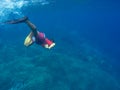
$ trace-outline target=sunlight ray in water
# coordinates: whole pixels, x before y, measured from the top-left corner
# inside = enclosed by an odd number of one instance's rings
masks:
[[[32,6],[37,4],[38,5],[42,5],[40,6],[44,5],[49,4],[49,2],[45,0],[18,0],[20,1],[16,0],[0,0],[0,5],[1,3],[0,8],[0,22],[7,19],[10,15],[11,14],[19,16],[23,16],[21,9],[25,7]]]

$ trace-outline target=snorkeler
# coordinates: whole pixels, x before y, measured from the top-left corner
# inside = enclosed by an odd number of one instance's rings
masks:
[[[47,38],[46,38],[44,33],[38,31],[35,25],[30,22],[28,18],[29,17],[23,17],[23,18],[12,20],[4,22],[4,23],[11,24],[25,23],[30,27],[31,31],[26,38],[24,42],[24,45],[27,47],[33,44],[34,43],[38,44],[39,45],[40,45],[45,48],[50,49],[55,46],[55,45],[54,41],[50,40]]]

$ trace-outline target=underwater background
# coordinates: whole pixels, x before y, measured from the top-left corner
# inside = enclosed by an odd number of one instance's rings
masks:
[[[120,45],[120,0],[0,0],[0,45],[0,90],[120,90]],[[2,22],[23,17],[24,16],[28,16],[30,21],[36,25],[39,31],[44,32],[48,38],[54,39],[56,46],[50,50],[45,49],[40,46],[35,44],[29,47],[25,47],[23,44],[26,37],[30,31],[30,29],[24,23],[20,24],[11,25],[2,23]]]

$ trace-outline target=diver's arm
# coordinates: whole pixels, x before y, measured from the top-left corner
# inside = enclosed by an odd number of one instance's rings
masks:
[[[35,25],[33,24],[28,20],[26,20],[25,23],[29,26],[32,31],[35,37],[36,35],[37,37],[38,32],[37,34],[37,29]]]

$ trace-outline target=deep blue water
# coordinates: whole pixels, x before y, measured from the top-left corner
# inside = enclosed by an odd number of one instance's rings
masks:
[[[119,67],[120,61],[120,33],[120,1],[116,0],[108,0],[110,1],[104,0],[71,0],[67,1],[63,0],[49,0],[50,3],[43,6],[37,2],[28,6],[23,6],[22,8],[18,8],[12,11],[22,12],[18,15],[13,13],[5,12],[2,13],[6,13],[3,17],[1,14],[1,23],[5,20],[11,20],[9,19],[19,18],[23,16],[28,16],[31,21],[35,24],[40,31],[45,32],[47,36],[54,39],[57,45],[51,51],[47,51],[40,47],[35,45],[26,50],[23,44],[24,39],[29,32],[29,28],[24,24],[14,25],[1,25],[0,28],[1,29],[0,33],[1,37],[0,42],[1,53],[1,63],[4,61],[4,57],[8,66],[12,64],[7,62],[12,59],[12,57],[16,58],[20,53],[21,57],[17,60],[24,60],[24,53],[27,52],[28,54],[27,60],[29,58],[35,67],[42,66],[50,67],[48,71],[53,76],[51,80],[58,83],[59,79],[64,81],[64,84],[61,80],[60,85],[53,85],[52,81],[48,80],[48,88],[44,87],[47,83],[41,85],[41,90],[48,90],[49,86],[51,89],[49,90],[109,90],[120,90],[120,65]],[[76,77],[81,78],[82,74],[87,73],[85,77],[89,76],[89,74],[94,76],[94,74],[90,74],[87,70],[89,66],[93,68],[91,64],[95,64],[95,67],[99,67],[101,72],[97,73],[94,78],[100,77],[97,82],[96,81],[92,82],[92,78],[86,79],[88,80],[82,79],[84,80],[77,81],[74,74],[78,74]],[[98,85],[98,86],[94,83],[102,83],[101,78],[104,79],[108,75],[110,75],[110,84],[113,85],[113,89],[106,84],[102,87]],[[25,89],[17,89],[20,90],[39,90],[37,86],[38,83],[27,83],[29,80],[26,82],[29,87],[25,86]],[[87,66],[86,64],[89,63],[89,59],[85,59],[89,56],[95,56],[95,58],[90,65]],[[69,67],[72,67],[71,63],[79,63],[77,67],[72,69]],[[54,53],[51,59],[49,56],[45,55],[45,52],[50,53]],[[83,82],[83,86],[87,84],[84,83],[91,82],[90,84],[85,87],[79,87]],[[14,56],[9,50],[11,48],[16,53]],[[43,60],[41,63],[40,54],[38,53],[43,53]],[[85,66],[81,67],[83,66],[79,60],[86,62]],[[23,72],[28,72],[24,75],[28,76],[26,74],[31,72],[23,69],[22,68]],[[117,82],[117,86],[112,83],[112,80]],[[60,60],[65,59],[65,62],[59,61],[59,63],[56,59]],[[8,58],[5,58],[4,54],[6,51]],[[71,57],[64,57],[64,55],[71,55]],[[2,64],[4,68],[7,68],[7,65]],[[97,68],[92,72],[96,74]],[[48,62],[48,58],[49,58],[55,62],[49,61]],[[18,75],[20,70],[15,70]],[[108,80],[103,83],[109,83],[109,78]],[[69,75],[72,79],[67,79]],[[5,90],[3,86],[0,90]],[[9,71],[13,69],[4,69]],[[4,79],[3,81],[0,85],[4,84]],[[87,68],[84,72],[83,68]],[[4,77],[8,77],[6,73]],[[15,77],[19,78],[15,73]],[[8,49],[8,50],[5,49],[5,45]],[[71,58],[74,58],[74,61],[71,60]],[[60,55],[56,56],[58,52]],[[104,78],[104,73],[107,73],[105,76]],[[31,84],[32,89],[29,88]],[[34,54],[31,53],[35,50]],[[8,81],[7,85],[10,86]],[[67,59],[70,59],[70,63]],[[61,88],[63,84],[64,88]],[[6,50],[3,54],[4,49]],[[14,89],[8,89],[11,90],[16,90]],[[25,67],[30,67],[29,65]],[[34,70],[38,71],[35,68]],[[32,60],[36,59],[36,61]],[[76,80],[76,82],[72,81]],[[54,88],[51,87],[54,86]],[[20,0],[23,1],[25,0]],[[22,75],[20,78],[21,79]],[[32,75],[30,78],[31,79]],[[39,78],[38,81],[39,83]],[[67,86],[68,83],[68,88]]]

